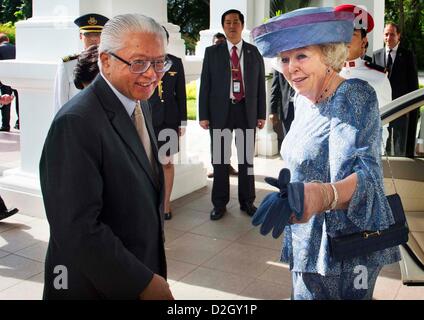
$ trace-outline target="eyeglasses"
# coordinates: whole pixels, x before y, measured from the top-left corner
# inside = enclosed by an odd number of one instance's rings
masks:
[[[167,57],[164,58],[166,59],[160,60],[153,60],[155,61],[147,60],[138,60],[130,62],[127,61],[115,54],[111,52],[109,52],[109,54],[124,63],[129,66],[130,72],[136,74],[141,74],[146,72],[150,67],[152,64],[156,73],[164,73],[168,71],[172,65],[172,61]]]

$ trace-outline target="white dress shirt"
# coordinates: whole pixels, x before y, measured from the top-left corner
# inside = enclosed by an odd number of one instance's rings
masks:
[[[389,51],[392,58],[392,62],[394,63],[396,56],[397,52],[400,42],[394,47],[395,48],[389,49],[386,45],[386,66],[387,64],[388,59]],[[391,53],[390,51],[391,49]]]
[[[230,58],[230,66],[232,66],[231,61],[232,48],[235,46],[237,47],[237,52],[239,59],[240,66],[243,79],[244,79],[244,56],[242,53],[243,41],[242,39],[238,44],[235,45],[233,44],[228,40],[227,39],[227,44],[229,52]],[[231,77],[230,94],[230,99],[234,99],[232,81],[233,81],[232,76],[232,72],[230,73]],[[243,86],[245,90],[244,84],[244,80],[243,81]]]

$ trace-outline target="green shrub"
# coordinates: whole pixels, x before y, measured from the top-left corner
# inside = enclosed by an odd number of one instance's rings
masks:
[[[197,85],[196,81],[192,81],[186,85],[187,105],[187,114],[188,120],[196,120],[197,108]]]
[[[196,81],[192,81],[186,85],[186,88],[187,100],[196,100],[197,98],[197,86]]]
[[[192,99],[188,100],[187,101],[187,116],[188,120],[196,120],[197,108],[197,101]]]
[[[16,32],[15,26],[10,22],[8,22],[4,24],[0,24],[0,33],[4,33],[9,37],[10,43],[15,44],[15,30]]]

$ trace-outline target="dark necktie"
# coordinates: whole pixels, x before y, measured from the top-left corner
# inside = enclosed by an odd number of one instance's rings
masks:
[[[242,100],[244,96],[244,90],[243,79],[241,70],[240,61],[237,52],[237,47],[233,46],[232,50],[231,59],[231,64],[233,84],[233,89],[234,89],[234,82],[237,81],[240,83],[239,92],[235,92],[233,90],[233,94],[236,101],[238,102]]]
[[[386,68],[388,72],[388,77],[390,77],[392,67],[393,63],[393,60],[391,55],[392,49],[390,49],[388,55],[387,61]]]

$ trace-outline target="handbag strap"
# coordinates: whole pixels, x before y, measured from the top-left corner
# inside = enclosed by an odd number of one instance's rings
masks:
[[[382,142],[384,153],[385,156],[388,164],[390,174],[394,189],[396,194],[398,193],[397,190],[393,174],[392,168],[390,164],[389,158],[386,150],[386,146],[383,141]]]

